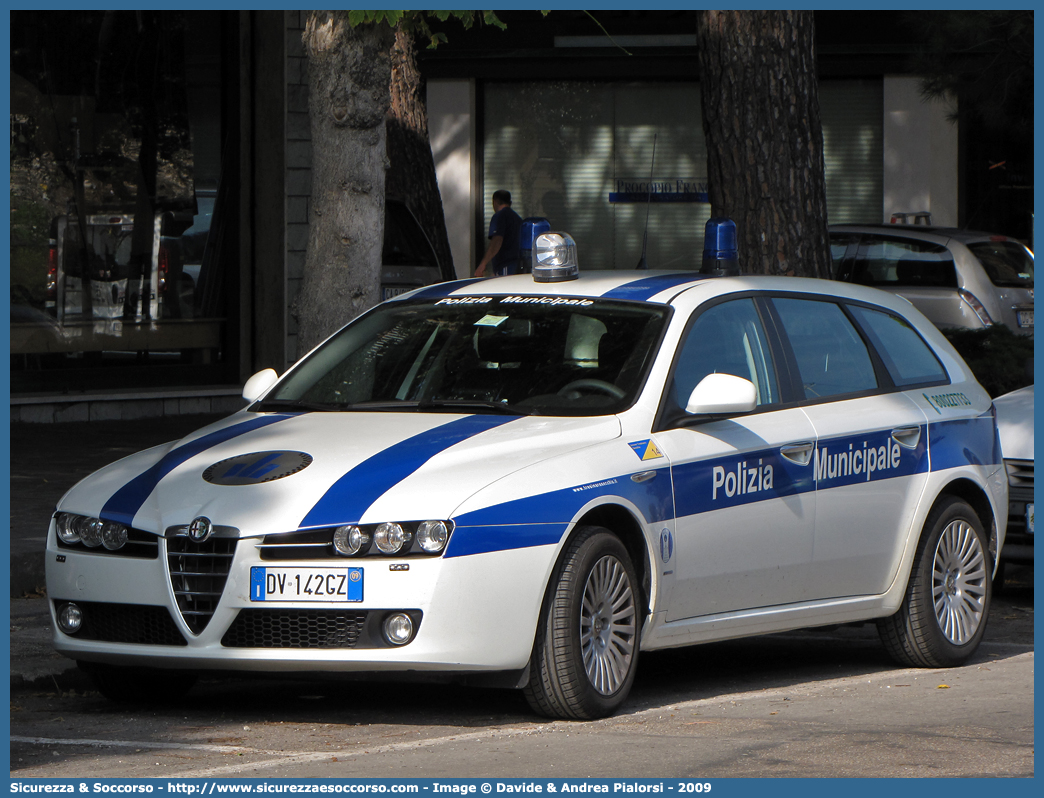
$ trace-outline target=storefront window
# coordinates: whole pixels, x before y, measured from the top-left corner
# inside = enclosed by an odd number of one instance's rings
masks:
[[[193,27],[216,26],[216,13],[63,11],[59,12],[12,12],[11,293],[12,391],[108,390],[221,382],[227,348],[227,303],[207,286],[220,284],[220,230],[230,209],[218,188],[222,183],[218,119],[220,114],[212,87],[220,83],[219,60],[200,51],[200,38],[189,35]]]
[[[489,198],[497,188],[512,191],[514,208],[520,215],[548,217],[552,228],[568,231],[577,242],[583,269],[635,269],[644,249],[649,269],[700,269],[705,226],[710,214],[700,92],[698,83],[604,83],[565,81],[559,82],[487,83],[484,90],[483,204],[485,225],[492,214]],[[829,218],[830,222],[879,220],[882,206],[882,81],[825,81],[820,88]]]

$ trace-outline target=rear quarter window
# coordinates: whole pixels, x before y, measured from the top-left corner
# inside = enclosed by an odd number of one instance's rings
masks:
[[[893,314],[859,306],[848,307],[876,349],[896,386],[901,387],[948,382],[948,377],[943,367],[932,351],[909,322]]]

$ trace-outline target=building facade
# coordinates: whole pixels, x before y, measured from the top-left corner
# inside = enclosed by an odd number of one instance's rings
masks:
[[[241,405],[239,385],[260,368],[285,369],[299,355],[292,309],[302,281],[310,215],[311,157],[306,56],[301,41],[305,11],[237,12],[160,12],[155,32],[120,17],[108,18],[132,53],[161,52],[169,80],[139,87],[133,99],[45,72],[92,65],[100,76],[112,55],[68,46],[66,60],[47,69],[31,55],[44,11],[12,16],[12,73],[25,86],[12,95],[12,138],[24,133],[26,147],[12,151],[12,421],[68,420],[231,410]],[[634,269],[647,236],[650,268],[699,268],[704,223],[709,216],[694,21],[691,12],[606,12],[610,40],[583,16],[509,12],[507,31],[448,29],[449,44],[419,57],[427,82],[429,130],[456,273],[468,278],[484,252],[492,191],[507,188],[520,215],[546,217],[577,240],[582,268]],[[880,222],[899,212],[929,212],[936,224],[960,225],[970,200],[962,195],[962,128],[950,121],[954,108],[922,100],[919,77],[904,71],[906,48],[833,40],[833,32],[852,28],[841,11],[817,21],[829,222]],[[107,17],[101,12],[80,12],[94,36]],[[144,219],[154,233],[147,246],[134,238]],[[112,151],[121,152],[127,176],[114,177]],[[133,189],[153,179],[152,207]],[[120,142],[111,131],[130,118],[132,134]],[[147,133],[150,126],[175,131],[165,136]]]

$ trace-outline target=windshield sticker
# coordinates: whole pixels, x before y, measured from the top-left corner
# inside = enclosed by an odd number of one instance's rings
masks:
[[[441,305],[465,305],[488,304],[492,302],[494,298],[482,296],[484,297],[451,297],[441,299],[435,303],[436,306]]]
[[[497,327],[505,321],[507,320],[507,316],[486,315],[474,323],[474,326]]]
[[[639,457],[643,461],[656,459],[664,457],[662,452],[652,440],[647,439],[641,441],[631,442],[629,445]]]
[[[539,296],[509,296],[501,299],[499,304],[528,304],[551,305],[580,306],[590,306],[594,304],[594,300],[572,298]]]

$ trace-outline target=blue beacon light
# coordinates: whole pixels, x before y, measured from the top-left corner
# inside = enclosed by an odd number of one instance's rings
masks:
[[[734,276],[739,274],[736,223],[730,219],[723,217],[713,217],[706,222],[704,248],[700,273],[715,276]]]
[[[532,252],[537,236],[550,231],[551,227],[548,219],[541,217],[527,217],[522,222],[520,232],[519,273],[531,274],[533,265]]]

